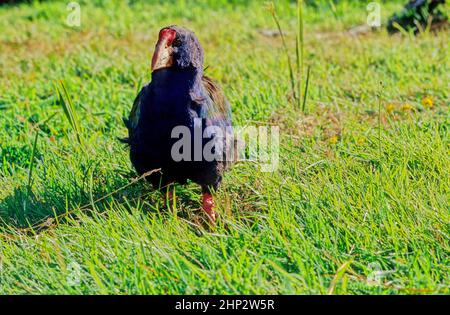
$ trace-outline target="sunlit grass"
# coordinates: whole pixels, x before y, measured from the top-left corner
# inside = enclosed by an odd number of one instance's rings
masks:
[[[287,43],[284,49],[280,36],[266,36],[262,30],[278,30],[266,5],[259,1],[180,1],[175,4],[165,1],[155,4],[96,1],[97,5],[82,2],[82,27],[73,29],[65,25],[66,2],[47,2],[0,8],[0,293],[129,293],[134,294],[205,293],[319,293],[323,294],[400,293],[448,293],[449,283],[450,162],[449,155],[448,32],[415,37],[389,36],[383,30],[358,37],[350,36],[345,30],[366,20],[365,4],[355,1],[321,2],[315,7],[306,4],[302,13],[304,40],[299,42],[298,8],[295,1],[276,1],[277,14]],[[206,50],[206,73],[219,81],[232,105],[235,124],[270,123],[281,127],[280,167],[276,173],[264,173],[252,163],[240,163],[227,173],[217,197],[220,217],[216,230],[201,226],[200,191],[194,184],[177,188],[177,217],[168,209],[162,198],[133,173],[126,148],[115,139],[127,135],[121,117],[128,114],[137,90],[150,79],[150,57],[159,28],[176,23],[194,29]],[[291,95],[299,86],[292,86],[286,54],[291,57],[295,76],[300,42],[304,44],[303,64],[311,67],[305,112]],[[383,5],[383,12],[393,12],[403,1]],[[59,85],[60,99],[54,86],[63,79],[65,89]],[[306,66],[301,86],[305,89]]]

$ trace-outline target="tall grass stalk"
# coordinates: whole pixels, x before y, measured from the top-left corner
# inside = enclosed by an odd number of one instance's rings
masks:
[[[302,80],[303,76],[304,58],[304,40],[303,17],[303,0],[297,0],[297,24],[298,28],[297,29],[296,48],[297,70],[297,84],[298,96],[297,100],[299,108],[300,106],[302,91]],[[304,108],[301,110],[304,111]],[[306,94],[306,89],[305,92]]]
[[[297,23],[296,46],[296,68],[295,75],[288,47],[286,41],[278,16],[276,12],[275,5],[271,2],[269,9],[275,22],[282,41],[283,48],[287,59],[291,85],[293,95],[298,108],[301,108],[303,113],[305,110],[306,99],[309,82],[309,69],[307,75],[305,88],[302,94],[302,85],[304,72],[304,31],[303,8],[303,0],[297,0]],[[302,96],[303,94],[303,105],[302,102]]]
[[[34,162],[36,151],[39,134],[39,132],[37,129],[33,145],[33,147],[30,156],[28,172],[28,177],[26,193],[25,199],[23,203],[23,209],[25,213],[26,211],[28,198],[31,192],[32,180],[32,176],[33,172]]]
[[[383,175],[382,160],[383,156],[382,155],[382,141],[381,137],[382,133],[382,115],[381,117],[382,111],[382,100],[383,82],[380,82],[380,91],[378,97],[378,149],[379,158],[380,178],[379,186],[380,192],[380,197],[384,196],[382,192],[383,188],[383,184],[382,175]]]
[[[83,145],[81,133],[81,130],[78,123],[78,119],[73,104],[72,100],[65,86],[64,82],[61,79],[59,82],[59,87],[57,87],[57,91],[61,105],[62,105],[65,115],[74,131],[75,131],[76,137],[80,145]]]
[[[293,68],[291,59],[289,54],[289,50],[279,21],[276,11],[274,3],[270,3],[269,10],[275,22],[282,41],[283,48],[285,52],[288,64],[290,79],[292,91],[294,94],[294,98],[297,99],[297,97],[295,93],[295,85],[296,87]]]
[[[305,88],[303,96],[302,112],[305,112],[306,108],[306,104],[308,92],[310,76],[310,72],[311,68],[310,65],[307,69],[307,73],[306,78]]]

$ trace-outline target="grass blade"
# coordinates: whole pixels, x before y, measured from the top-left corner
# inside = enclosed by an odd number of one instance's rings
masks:
[[[303,0],[297,0],[297,22],[298,26],[297,33],[296,47],[297,69],[297,75],[298,79],[297,83],[298,95],[298,107],[300,107],[301,97],[301,90],[303,74],[304,60],[304,40],[303,17]]]
[[[65,86],[64,82],[61,79],[59,82],[60,88],[61,89],[57,88],[58,95],[65,114],[71,126],[74,130],[76,134],[77,141],[78,141],[80,145],[84,144],[82,143],[81,130],[78,123],[78,119],[70,96]]]
[[[289,52],[283,32],[277,15],[276,12],[274,2],[270,3],[269,10],[275,22],[282,41],[283,48],[287,58],[288,65],[291,84],[292,91],[294,95],[294,98],[297,99],[297,96],[295,90],[295,81],[291,58],[290,57]]]
[[[303,96],[302,112],[304,113],[305,112],[307,96],[308,92],[310,76],[310,66],[308,66],[307,70],[307,74],[306,79],[305,88]]]
[[[34,159],[36,151],[39,134],[39,133],[37,130],[36,133],[35,137],[31,154],[29,163],[28,178],[27,188],[28,190],[29,191],[31,187],[32,178],[32,174],[34,163]]]
[[[328,295],[332,295],[333,294],[337,284],[342,277],[350,266],[352,262],[353,261],[347,261],[339,267],[331,282],[327,292]]]
[[[37,144],[39,135],[39,131],[36,131],[36,133],[33,145],[32,151],[30,155],[29,165],[28,174],[27,188],[25,198],[23,204],[23,208],[24,212],[26,212],[27,202],[29,196],[31,192],[32,178],[33,169],[34,165],[34,160],[36,152]]]

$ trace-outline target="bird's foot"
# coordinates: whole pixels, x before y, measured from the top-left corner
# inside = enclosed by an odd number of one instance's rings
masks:
[[[208,216],[209,220],[214,224],[216,220],[217,216],[215,211],[214,210],[214,202],[213,197],[211,194],[207,193],[203,193],[202,198],[202,207]]]

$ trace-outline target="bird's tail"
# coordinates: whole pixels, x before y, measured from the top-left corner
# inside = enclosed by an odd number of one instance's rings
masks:
[[[128,130],[129,131],[130,131],[131,125],[130,120],[128,118],[124,117],[122,119],[124,123]],[[117,140],[125,144],[130,144],[130,139],[129,137],[119,138],[118,136]]]

